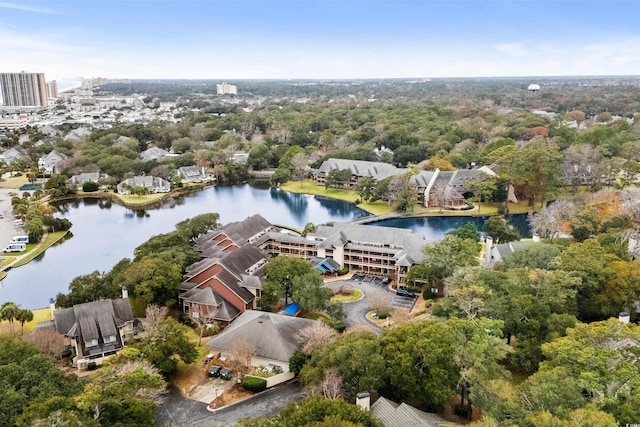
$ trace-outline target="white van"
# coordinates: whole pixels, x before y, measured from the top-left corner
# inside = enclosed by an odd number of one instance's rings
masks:
[[[5,254],[7,252],[24,252],[26,249],[26,244],[24,243],[10,243],[4,250]]]
[[[25,244],[29,243],[29,239],[28,236],[14,236],[11,241],[10,243],[25,243]]]

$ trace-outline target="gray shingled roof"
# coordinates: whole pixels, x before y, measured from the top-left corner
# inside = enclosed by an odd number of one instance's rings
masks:
[[[243,313],[219,334],[205,345],[209,348],[227,353],[232,347],[234,342],[238,340],[244,340],[252,344],[255,349],[255,356],[287,363],[295,350],[300,348],[300,343],[295,339],[295,335],[304,328],[313,325],[316,321],[312,320],[253,310],[249,310]]]
[[[417,174],[411,175],[409,182],[413,184],[417,187],[422,187],[426,188],[433,177],[436,173],[436,171],[422,171]]]
[[[245,245],[234,251],[228,252],[227,255],[220,259],[220,263],[239,279],[242,275],[247,273],[247,269],[262,260],[266,260],[270,256],[263,250],[249,245]]]
[[[201,288],[192,289],[180,295],[179,298],[185,301],[216,307],[216,311],[214,316],[214,320],[229,322],[239,315],[240,311],[235,307],[215,292],[209,287]]]
[[[102,300],[86,303],[76,305],[70,308],[54,311],[54,322],[57,332],[72,337],[78,337],[85,341],[113,335],[117,335],[117,328],[121,326],[126,322],[133,321],[133,316],[128,299],[117,299],[113,300]]]
[[[414,233],[410,230],[397,228],[343,223],[336,223],[331,226],[323,225],[317,227],[314,236],[327,239],[318,246],[329,248],[334,245],[341,246],[346,242],[346,247],[354,249],[373,250],[382,253],[393,254],[398,261],[397,265],[409,266],[425,259],[422,249],[426,244],[423,237]]]
[[[436,414],[428,413],[424,412],[404,403],[399,404],[383,397],[381,397],[371,406],[370,411],[373,416],[382,422],[385,427],[435,427],[444,425],[448,421]]]
[[[340,170],[349,169],[353,175],[360,177],[370,176],[375,178],[378,180],[390,176],[398,175],[407,171],[403,169],[399,169],[392,165],[387,163],[355,160],[330,158],[324,161],[318,170],[321,173],[328,173],[332,170]]]

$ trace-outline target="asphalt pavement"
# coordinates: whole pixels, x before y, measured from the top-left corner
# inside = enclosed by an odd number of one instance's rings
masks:
[[[171,388],[164,402],[158,406],[156,413],[156,420],[163,425],[170,427],[209,427],[232,426],[242,419],[274,416],[289,403],[303,398],[302,389],[298,382],[294,382],[275,387],[240,403],[221,409],[216,412],[207,411],[207,404],[182,397],[177,389]]]

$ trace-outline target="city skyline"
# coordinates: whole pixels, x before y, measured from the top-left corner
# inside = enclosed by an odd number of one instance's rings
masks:
[[[271,0],[209,1],[60,1],[0,1],[0,55],[3,72],[44,72],[48,81],[88,77],[168,79],[323,79],[524,76],[640,75],[640,37],[635,20],[640,13],[640,1],[501,1],[456,0],[452,1],[380,0],[275,1]]]

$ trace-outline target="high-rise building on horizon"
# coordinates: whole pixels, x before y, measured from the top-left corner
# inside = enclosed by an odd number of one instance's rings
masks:
[[[44,73],[33,73],[21,72],[19,73],[0,73],[0,92],[1,92],[4,106],[15,107],[45,107],[48,105],[47,100],[47,86],[45,80]]]
[[[47,97],[50,98],[57,98],[58,96],[57,82],[58,81],[54,80],[52,81],[47,83],[46,85],[46,89]]]
[[[237,86],[224,82],[221,84],[217,84],[217,93],[218,95],[231,94],[236,95],[237,93]]]

